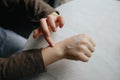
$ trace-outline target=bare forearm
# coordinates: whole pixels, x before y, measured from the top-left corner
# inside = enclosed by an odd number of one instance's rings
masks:
[[[84,34],[79,35],[73,36],[57,43],[56,44],[55,46],[51,48],[52,47],[47,47],[42,50],[43,61],[46,68],[49,64],[56,62],[54,61],[57,61],[64,58],[73,60],[77,60],[85,62],[89,61],[89,59],[92,55],[93,51],[94,53],[94,48],[96,44],[92,38]]]
[[[48,47],[43,49],[42,51],[42,55],[45,67],[49,66],[48,65],[53,63],[63,58],[64,58],[61,52],[57,46],[53,47]]]

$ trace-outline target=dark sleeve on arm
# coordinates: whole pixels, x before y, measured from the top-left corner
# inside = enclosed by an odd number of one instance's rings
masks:
[[[23,24],[34,23],[39,22],[39,19],[45,17],[55,11],[54,9],[44,2],[42,1],[44,0],[0,0],[0,17],[2,22],[3,20],[5,24],[6,21],[6,23],[10,23],[14,22],[13,23],[12,25],[17,24],[20,22],[20,24],[25,23]]]
[[[36,75],[45,71],[45,69],[42,57],[41,50],[39,49],[33,49],[35,50],[30,50],[24,51],[18,54],[19,55],[14,55],[9,58],[0,58],[0,80],[14,80],[19,78],[31,76]]]

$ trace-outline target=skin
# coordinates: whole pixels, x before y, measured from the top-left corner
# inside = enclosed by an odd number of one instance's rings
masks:
[[[58,13],[54,12],[52,13],[45,18],[40,19],[40,24],[39,22],[40,26],[40,27],[35,30],[33,36],[35,38],[40,37],[38,36],[43,35],[45,39],[48,43],[50,47],[56,46],[55,45],[55,44],[52,39],[50,35],[50,32],[56,32],[58,27],[61,28],[62,28],[64,24],[64,20],[62,16],[57,14]]]
[[[87,35],[85,34],[79,34],[68,38],[55,44],[52,39],[50,35],[50,32],[56,32],[58,27],[62,28],[64,24],[64,20],[62,16],[57,14],[57,13],[54,12],[52,13],[45,18],[40,19],[40,27],[34,31],[33,37],[36,38],[40,36],[41,35],[43,35],[47,42],[48,42],[49,46],[50,47],[43,48],[42,51],[43,60],[46,67],[50,64],[51,64],[59,60],[64,59],[76,60],[85,62],[89,61],[89,59],[92,55],[92,54],[95,50],[94,48],[96,44],[95,43],[93,39]]]
[[[85,62],[89,61],[89,59],[92,55],[92,54],[95,50],[94,48],[96,44],[92,38],[85,34],[79,34],[74,36],[73,36],[66,39],[57,43],[56,44],[54,47],[47,47],[42,49],[43,60],[46,67],[50,64],[51,64],[59,60],[64,59],[76,60]],[[70,43],[75,44],[75,46],[76,47],[72,48],[67,47],[72,44]],[[80,37],[82,37],[79,41],[78,43],[78,40],[76,45],[76,41],[77,40],[74,40]]]

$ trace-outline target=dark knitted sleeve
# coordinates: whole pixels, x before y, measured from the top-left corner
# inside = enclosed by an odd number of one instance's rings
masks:
[[[0,0],[0,24],[2,24],[2,26],[6,25],[7,23],[7,26],[13,26],[22,25],[20,26],[25,25],[25,26],[28,25],[36,25],[39,21],[39,19],[43,18],[55,11],[54,9],[42,0]]]
[[[11,56],[12,57],[6,58],[0,58],[0,80],[13,80],[24,77],[33,76],[41,73],[45,71],[45,69],[42,57],[41,50],[42,49],[35,49],[31,50],[27,50],[19,53],[19,54]]]

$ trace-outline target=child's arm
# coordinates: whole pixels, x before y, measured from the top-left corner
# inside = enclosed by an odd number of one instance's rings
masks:
[[[73,36],[57,43],[54,48],[53,46],[52,48],[50,47],[45,48],[42,50],[43,60],[46,67],[50,64],[54,62],[59,60],[63,59],[67,58],[65,59],[77,60],[85,62],[87,62],[92,55],[92,53],[93,53],[95,49],[94,48],[96,44],[95,43],[93,39],[92,41],[92,38],[84,34],[80,34],[80,35]]]
[[[95,43],[90,37],[86,35],[82,34],[81,35],[77,35],[66,39],[57,43],[55,46],[56,47],[47,47],[40,50],[41,49],[35,49],[31,50],[23,51],[20,53],[16,55],[14,55],[8,58],[0,58],[0,80],[7,80],[12,79],[10,80],[15,80],[19,78],[31,76],[35,75],[40,74],[40,73],[45,71],[45,67],[49,66],[48,65],[53,63],[59,60],[64,59],[80,60],[81,61],[87,62],[91,56],[94,51]]]

